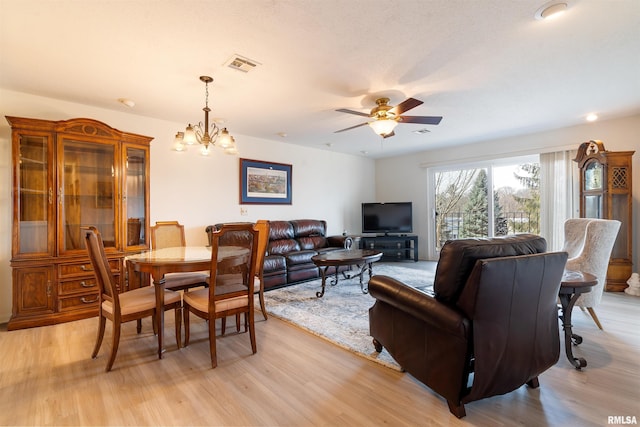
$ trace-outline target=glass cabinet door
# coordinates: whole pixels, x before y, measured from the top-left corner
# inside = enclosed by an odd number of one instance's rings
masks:
[[[107,143],[93,143],[64,138],[58,148],[60,166],[58,179],[59,213],[59,248],[60,254],[72,251],[85,251],[85,245],[82,239],[81,227],[92,225],[97,227],[101,234],[106,249],[117,247],[115,222],[117,205],[117,178],[115,174],[115,145]]]
[[[148,187],[148,179],[147,181],[148,169],[147,156],[148,150],[143,148],[129,146],[125,146],[125,161],[124,174],[125,192],[123,200],[125,212],[127,220],[126,231],[126,249],[129,250],[133,247],[146,245],[147,239],[145,232],[148,215],[147,195]]]
[[[53,253],[53,246],[49,247],[49,243],[54,239],[49,239],[49,234],[53,235],[53,227],[49,224],[53,215],[54,197],[52,171],[52,162],[53,154],[48,136],[26,135],[19,135],[17,164],[18,170],[17,193],[14,197],[17,211],[17,220],[19,247],[19,254],[32,254]]]

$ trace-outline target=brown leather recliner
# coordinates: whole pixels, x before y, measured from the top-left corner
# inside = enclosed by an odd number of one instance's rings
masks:
[[[539,375],[558,361],[560,350],[557,303],[557,296],[567,256],[566,252],[546,253],[546,241],[541,237],[529,234],[487,239],[469,239],[450,241],[443,246],[434,281],[435,298],[387,276],[374,276],[369,283],[369,293],[377,300],[369,312],[371,333],[377,352],[384,346],[402,368],[446,399],[451,412],[459,418],[465,416],[464,403],[510,392],[525,384],[537,388]]]

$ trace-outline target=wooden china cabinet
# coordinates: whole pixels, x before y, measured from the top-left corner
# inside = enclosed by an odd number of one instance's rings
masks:
[[[613,248],[607,274],[605,289],[609,291],[623,291],[627,286],[626,282],[632,274],[632,157],[635,151],[612,152],[606,150],[601,140],[591,140],[580,145],[576,159],[580,169],[580,217],[587,218],[616,219],[622,223]]]
[[[120,287],[124,286],[123,259],[126,253],[139,252],[149,247],[149,151],[152,138],[120,131],[96,120],[82,118],[63,121],[52,121],[6,116],[12,130],[13,216],[12,257],[11,261],[13,294],[11,319],[8,324],[8,330],[54,324],[94,316],[98,309],[98,290],[81,232],[81,226],[94,225],[100,230],[109,262]]]

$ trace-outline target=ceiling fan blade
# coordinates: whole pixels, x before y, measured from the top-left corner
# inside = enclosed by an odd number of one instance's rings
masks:
[[[408,98],[408,99],[399,104],[392,108],[391,108],[390,112],[396,115],[400,115],[403,113],[420,105],[424,103],[423,102],[419,100],[412,98]]]
[[[364,123],[363,123],[353,126],[343,129],[334,132],[334,133],[338,133],[342,132],[356,128],[369,124],[366,122]]]
[[[400,122],[403,123],[429,124],[430,125],[438,125],[442,119],[442,116],[400,116]]]
[[[383,139],[385,139],[389,137],[391,137],[395,135],[394,131],[390,131],[392,132],[382,135]]]
[[[370,114],[368,113],[364,113],[352,110],[346,109],[338,109],[334,111],[340,112],[352,114],[361,116],[366,117],[370,117]]]

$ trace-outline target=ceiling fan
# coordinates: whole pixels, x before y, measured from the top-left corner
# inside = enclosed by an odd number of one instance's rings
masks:
[[[409,98],[394,107],[388,105],[389,99],[384,97],[376,100],[377,106],[373,108],[369,114],[347,109],[338,109],[337,111],[371,118],[372,121],[363,123],[333,132],[337,133],[363,126],[368,124],[376,133],[384,138],[387,138],[395,135],[393,130],[398,123],[410,123],[421,124],[438,125],[443,118],[440,116],[402,116],[403,113],[424,103],[414,98]]]

